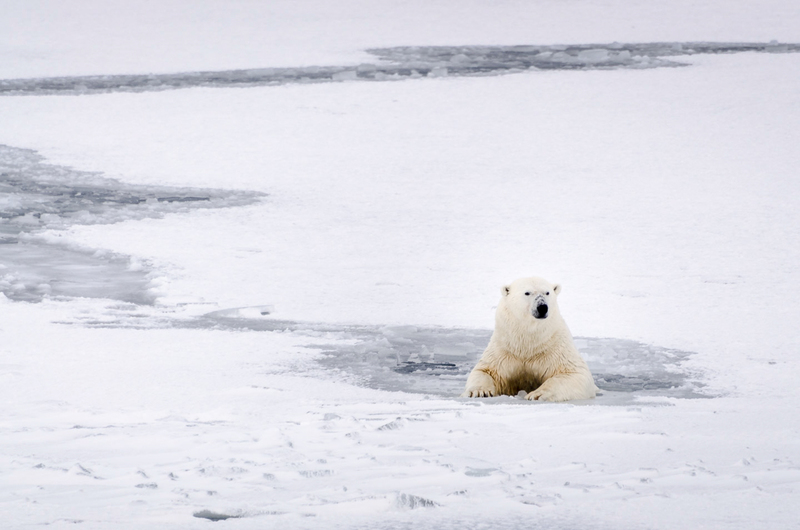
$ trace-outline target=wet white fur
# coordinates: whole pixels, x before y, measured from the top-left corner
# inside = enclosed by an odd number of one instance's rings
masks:
[[[526,400],[563,401],[594,398],[597,390],[587,365],[575,347],[571,334],[558,309],[557,299],[562,287],[537,277],[519,279],[501,289],[502,296],[497,308],[495,330],[485,351],[468,378],[462,397],[486,397],[498,395],[515,395],[522,390],[527,391]],[[548,304],[547,319],[536,319],[532,314],[541,300]]]

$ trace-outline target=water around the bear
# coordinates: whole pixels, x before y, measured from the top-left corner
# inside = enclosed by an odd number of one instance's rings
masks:
[[[459,396],[468,374],[488,342],[491,330],[404,326],[344,325],[275,320],[271,306],[219,310],[191,320],[172,321],[162,316],[143,318],[136,308],[154,302],[148,286],[151,272],[146,263],[133,263],[132,257],[59,243],[56,238],[40,236],[48,229],[60,229],[75,224],[106,224],[128,219],[140,219],[198,208],[233,207],[259,201],[260,193],[129,185],[97,175],[47,163],[34,151],[0,145],[0,291],[10,300],[35,302],[46,298],[92,297],[113,299],[125,302],[101,321],[83,321],[88,326],[219,328],[252,332],[287,331],[332,339],[322,348],[321,366],[328,370],[338,370],[354,383],[388,391],[401,391],[449,397]],[[598,402],[610,404],[627,403],[638,397],[704,397],[698,375],[688,373],[682,364],[692,353],[620,339],[578,337],[575,342],[589,364],[602,395]]]

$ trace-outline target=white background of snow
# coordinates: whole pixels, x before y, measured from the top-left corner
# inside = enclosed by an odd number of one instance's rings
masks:
[[[201,330],[101,330],[52,324],[118,312],[117,304],[94,301],[0,304],[2,401],[0,502],[13,528],[79,519],[85,527],[198,526],[212,524],[190,516],[200,508],[232,513],[287,512],[218,523],[234,527],[382,524],[406,520],[417,526],[463,525],[472,518],[512,525],[521,518],[557,527],[752,527],[789,528],[796,523],[800,458],[797,415],[798,285],[800,55],[742,55],[692,58],[693,67],[644,71],[538,72],[500,77],[62,97],[0,98],[0,143],[39,150],[51,162],[101,172],[128,182],[252,189],[271,194],[260,206],[72,229],[47,235],[150,259],[159,267],[162,302],[208,302],[181,312],[274,303],[280,317],[306,320],[490,327],[500,284],[533,272],[564,284],[561,308],[576,335],[626,338],[699,352],[689,362],[719,398],[641,408],[465,402],[362,389],[316,367],[308,343],[338,340],[285,333],[241,333]],[[702,17],[687,3],[563,3],[407,6],[402,12],[409,22],[386,28],[399,8],[352,3],[333,18],[320,3],[274,7],[280,30],[262,30],[259,3],[191,22],[179,4],[147,4],[160,22],[145,39],[123,4],[95,12],[85,4],[64,14],[56,2],[39,4],[28,21],[4,15],[4,77],[359,62],[361,48],[377,45],[686,40],[800,40],[796,3],[710,3]],[[435,500],[441,507],[406,512],[393,503],[402,492]],[[8,3],[5,14],[34,9],[36,4]],[[219,28],[240,28],[241,40],[221,37]],[[400,417],[397,429],[376,430]]]
[[[0,0],[0,78],[142,73],[358,63],[372,58],[362,50],[370,47],[416,45],[601,43],[704,40],[721,41],[797,41],[800,4],[789,0],[738,0],[698,2],[694,0],[461,0],[339,0],[332,2],[313,0],[193,0],[63,0]]]

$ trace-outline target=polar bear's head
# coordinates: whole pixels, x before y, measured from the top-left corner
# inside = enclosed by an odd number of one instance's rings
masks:
[[[557,317],[559,313],[557,302],[557,297],[562,287],[558,284],[553,284],[539,277],[520,278],[503,287],[501,291],[502,296],[501,305],[513,316],[524,321],[537,320],[541,321],[550,318]]]

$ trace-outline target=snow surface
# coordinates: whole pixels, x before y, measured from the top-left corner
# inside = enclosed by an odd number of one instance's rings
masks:
[[[135,74],[314,65],[357,64],[369,58],[366,49],[386,46],[483,44],[490,45],[680,41],[766,41],[799,42],[800,3],[789,0],[735,0],[703,2],[692,0],[526,0],[339,0],[332,2],[317,0],[193,0],[79,0],[1,0],[0,9],[0,79],[71,75]]]
[[[32,148],[45,160],[15,165],[3,158],[0,267],[28,272],[32,281],[0,269],[0,291],[64,273],[52,252],[55,247],[117,268],[96,275],[146,273],[147,283],[134,287],[152,304],[107,298],[108,287],[89,288],[88,298],[38,291],[41,302],[12,301],[0,293],[0,508],[5,528],[797,528],[800,467],[797,354],[800,347],[800,55],[753,54],[690,57],[691,67],[647,70],[529,72],[506,76],[91,95],[0,97],[0,143],[15,156]],[[1,78],[356,63],[362,48],[401,45],[722,40],[800,42],[800,16],[795,2],[181,3],[4,3]],[[522,275],[538,274],[564,285],[560,308],[595,372],[643,380],[643,374],[676,387],[609,388],[594,401],[558,405],[511,398],[457,399],[450,390],[487,339],[501,285]],[[140,206],[99,205],[90,199],[85,211],[71,209],[76,197],[52,190],[30,175],[55,174],[66,190],[87,186],[112,196],[157,198]],[[166,188],[188,194],[215,188],[222,209],[157,203]],[[46,216],[57,197],[72,196],[70,215]],[[88,261],[65,258],[79,277],[87,277]],[[232,206],[224,197],[248,197],[246,205]],[[259,24],[274,13],[273,32]]]

